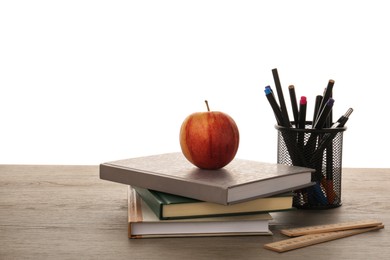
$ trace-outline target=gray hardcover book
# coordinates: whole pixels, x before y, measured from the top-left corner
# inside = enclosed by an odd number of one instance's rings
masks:
[[[235,158],[233,161],[223,168],[218,170],[208,170],[200,169],[193,165],[180,153],[170,153],[140,157],[108,162],[100,164],[100,179],[121,183],[178,195],[205,201],[228,205],[260,197],[265,197],[288,191],[294,190],[312,185],[311,179],[311,175],[314,169],[303,167],[293,166],[240,159]]]

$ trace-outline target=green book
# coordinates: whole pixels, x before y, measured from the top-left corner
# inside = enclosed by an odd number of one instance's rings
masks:
[[[161,220],[173,219],[196,218],[219,216],[254,214],[289,210],[294,209],[292,205],[294,193],[290,192],[280,194],[269,197],[265,197],[228,205],[224,205],[216,203],[202,201],[186,197],[171,194],[148,189],[132,186],[132,187],[157,216]]]

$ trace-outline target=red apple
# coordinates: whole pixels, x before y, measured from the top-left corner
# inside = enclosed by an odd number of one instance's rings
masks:
[[[182,123],[180,131],[180,143],[181,149],[185,157],[193,164],[199,168],[213,170],[222,168],[231,162],[234,158],[237,152],[239,144],[239,131],[234,119],[225,113],[217,111],[210,111],[207,100],[206,99],[207,112],[196,112],[188,116]]]

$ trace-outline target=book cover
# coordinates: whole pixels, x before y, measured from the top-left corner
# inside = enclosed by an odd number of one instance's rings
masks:
[[[294,194],[292,192],[280,194],[264,198],[260,198],[229,205],[225,205],[209,202],[202,201],[185,197],[147,189],[133,186],[137,193],[156,215],[160,219],[176,219],[185,218],[208,217],[230,215],[250,214],[261,213],[290,210],[293,209],[293,198]]]
[[[145,238],[168,237],[180,237],[203,236],[222,236],[257,235],[271,235],[272,233],[269,229],[269,222],[273,217],[268,213],[236,216],[232,216],[205,218],[181,219],[177,220],[160,220],[153,212],[132,187],[128,185],[128,238]]]
[[[101,179],[159,191],[205,201],[217,203],[226,205],[236,203],[260,197],[265,197],[284,192],[294,190],[312,185],[311,178],[311,174],[315,170],[305,167],[291,166],[274,163],[267,163],[236,158],[224,168],[217,170],[207,170],[201,169],[193,165],[186,159],[182,153],[168,153],[127,159],[109,162],[100,164],[99,172]]]

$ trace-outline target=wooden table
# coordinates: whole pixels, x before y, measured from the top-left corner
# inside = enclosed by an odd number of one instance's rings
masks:
[[[275,259],[390,259],[390,236],[386,225],[390,224],[390,169],[343,169],[342,184],[342,207],[326,210],[300,210],[287,212],[273,213],[272,229],[274,236],[213,237],[141,239],[127,239],[127,216],[126,185],[100,180],[97,166],[76,166],[0,165],[0,259]],[[376,219],[385,223],[385,229],[362,234],[283,253],[278,253],[264,249],[264,244],[285,239],[278,231],[282,228],[288,228],[311,225],[336,223],[364,219]]]

